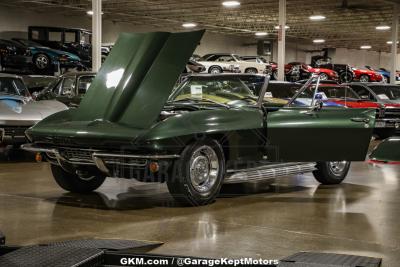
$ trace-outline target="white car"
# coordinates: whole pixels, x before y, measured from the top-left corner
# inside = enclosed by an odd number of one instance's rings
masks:
[[[219,53],[215,53],[213,54],[207,54],[198,60],[198,62],[206,67],[205,72],[216,74],[216,73],[229,72],[252,73],[265,73],[268,64],[263,63],[253,62],[248,62],[241,60],[240,56],[235,54]]]

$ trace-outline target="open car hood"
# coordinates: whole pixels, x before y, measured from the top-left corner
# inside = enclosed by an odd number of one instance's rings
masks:
[[[196,31],[184,33],[169,33],[165,32],[143,33],[125,33],[121,34],[107,59],[92,83],[87,93],[83,99],[73,120],[82,120],[86,121],[103,120],[138,128],[148,128],[152,125],[159,115],[172,90],[174,85],[200,40],[204,31]]]
[[[116,129],[120,132],[127,132],[126,137],[135,138],[140,131],[150,128],[157,119],[178,78],[203,35],[204,31],[194,31],[182,33],[154,32],[150,33],[122,33],[100,70],[91,84],[80,105],[75,111],[69,110],[61,115],[52,116],[42,121],[28,131],[29,136],[42,135],[58,135],[78,136],[85,138],[103,137],[112,129]],[[122,131],[122,127],[128,131]]]
[[[386,139],[377,146],[372,152],[369,157],[372,163],[383,163],[400,164],[400,136],[394,136],[387,139]]]

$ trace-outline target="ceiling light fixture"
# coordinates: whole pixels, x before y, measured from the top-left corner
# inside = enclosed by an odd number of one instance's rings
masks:
[[[326,17],[322,15],[313,15],[308,18],[313,21],[318,21],[326,19]]]
[[[285,29],[289,29],[290,27],[287,25],[285,25]],[[279,29],[279,25],[278,25],[273,28],[278,29]]]
[[[90,10],[86,12],[88,16],[89,14],[91,17],[94,13],[92,10]],[[105,12],[101,12],[102,16],[104,13]]]
[[[192,22],[188,23],[184,23],[183,22],[182,27],[187,28],[193,28],[197,26],[197,24],[195,23],[190,23]]]
[[[391,44],[389,45],[393,44],[393,41],[387,41],[387,44]],[[399,44],[399,41],[395,42],[398,44]]]
[[[360,46],[360,49],[371,49],[371,46],[369,45],[364,45]]]
[[[256,32],[255,35],[258,36],[265,36],[269,34],[266,32]]]
[[[379,25],[381,26],[376,26],[376,30],[387,30],[391,29],[391,27],[386,25]]]
[[[240,6],[240,2],[236,1],[226,1],[222,2],[222,5],[226,7],[236,7]]]
[[[316,39],[312,41],[314,42],[312,43],[323,43],[326,41],[323,39]]]

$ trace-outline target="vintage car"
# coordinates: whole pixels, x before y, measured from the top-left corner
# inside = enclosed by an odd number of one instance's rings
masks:
[[[383,80],[383,76],[379,73],[373,70],[365,69],[361,69],[353,67],[352,69],[354,74],[354,81],[365,82],[382,82]]]
[[[381,128],[380,137],[385,138],[393,135],[395,132],[400,130],[400,86],[380,83],[363,83],[352,83],[348,84],[362,99],[378,103],[382,106],[381,110],[377,116],[378,119],[376,123],[376,127]]]
[[[96,75],[96,73],[92,72],[70,72],[60,76],[54,81],[46,88],[41,91],[36,98],[38,100],[44,100],[55,99],[61,102],[70,107],[75,107],[79,105],[83,96],[84,96],[90,86],[91,83]]]
[[[216,53],[212,54],[207,54],[197,61],[203,65],[207,68],[205,72],[216,74],[221,73],[226,71],[230,72],[253,73],[266,73],[268,64],[256,62],[251,62],[242,60],[240,56],[235,54],[223,53]],[[234,71],[237,69],[239,71]]]
[[[134,178],[144,182],[166,182],[171,195],[178,200],[191,205],[202,205],[210,203],[216,198],[223,183],[253,182],[261,179],[307,172],[312,172],[317,180],[324,184],[340,184],[348,173],[351,161],[361,161],[365,160],[375,121],[375,111],[366,109],[349,109],[341,107],[322,108],[319,100],[315,99],[311,82],[306,83],[284,107],[269,107],[263,101],[268,85],[268,78],[264,84],[260,97],[256,97],[240,79],[231,81],[212,75],[199,76],[197,80],[186,80],[171,94],[174,85],[186,63],[202,37],[204,30],[178,33],[157,32],[153,33],[121,34],[108,58],[96,76],[78,108],[57,113],[45,119],[26,131],[30,143],[23,146],[25,150],[39,152],[51,163],[51,170],[56,181],[63,189],[73,192],[87,193],[99,188],[107,177]],[[296,99],[310,97],[310,106],[298,106],[293,104]],[[323,149],[314,142],[322,136],[330,141],[323,143]]]
[[[34,66],[37,70],[45,71],[49,70],[54,71],[58,70],[59,67],[64,69],[75,68],[81,68],[82,64],[79,57],[74,54],[67,52],[46,47],[40,44],[30,40],[19,38],[14,38],[10,40],[21,46],[24,50],[29,50],[32,57],[32,62]]]
[[[0,74],[0,146],[12,145],[17,146],[26,142],[25,133],[24,135],[25,130],[44,118],[56,112],[68,109],[65,105],[57,101],[42,101],[38,102],[33,100],[21,77],[9,74]]]

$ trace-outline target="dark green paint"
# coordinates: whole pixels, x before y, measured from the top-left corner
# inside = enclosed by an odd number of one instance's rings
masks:
[[[199,41],[203,31],[186,33],[159,33],[125,34],[121,36],[90,87],[79,108],[55,114],[43,120],[27,132],[32,141],[42,143],[106,149],[116,150],[122,147],[132,153],[160,153],[173,154],[180,153],[189,142],[207,135],[217,139],[224,148],[230,160],[261,160],[268,156],[269,161],[316,161],[339,160],[364,160],[374,124],[375,110],[328,108],[313,112],[307,107],[285,107],[267,108],[267,117],[261,108],[243,106],[228,109],[224,107],[212,109],[202,109],[170,117],[162,121],[157,120],[164,105],[180,73]],[[370,118],[369,124],[351,121],[351,118]]]
[[[311,111],[308,109],[296,107],[285,107],[278,111],[269,113],[267,118],[267,128],[269,144],[268,151],[269,158],[286,161],[301,160],[307,161],[330,160],[340,160],[363,161],[365,157],[374,126],[375,118],[375,110],[371,109],[350,109],[329,107],[325,107],[317,111]],[[368,117],[370,120],[368,124],[361,122],[355,122],[350,119],[360,117]]]
[[[373,151],[370,156],[370,159],[373,160],[387,162],[400,162],[400,137],[396,136],[387,139],[380,143]]]
[[[92,120],[100,119],[142,129],[150,127],[159,115],[178,77],[203,35],[203,31],[197,31],[186,33],[172,33],[160,32],[154,33],[122,34],[92,84],[86,95],[83,99],[79,108],[78,116],[74,117],[74,120]]]

